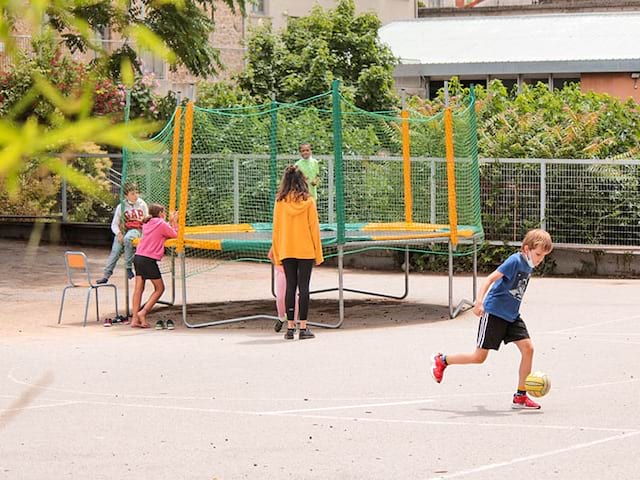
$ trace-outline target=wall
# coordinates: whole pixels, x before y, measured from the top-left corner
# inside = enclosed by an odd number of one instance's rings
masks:
[[[308,15],[312,8],[316,5],[318,5],[325,9],[330,9],[335,8],[336,0],[265,0],[266,13],[265,17],[270,18],[275,30],[279,30],[285,26],[289,16],[296,17],[300,17]],[[355,0],[357,14],[372,11],[376,12],[382,23],[385,24],[395,20],[416,18],[417,14],[417,0]]]
[[[637,102],[640,102],[640,79],[631,79],[631,73],[583,73],[581,76],[581,88],[583,92],[590,91],[605,93],[618,97],[624,101],[631,97]],[[640,73],[640,67],[637,73]]]

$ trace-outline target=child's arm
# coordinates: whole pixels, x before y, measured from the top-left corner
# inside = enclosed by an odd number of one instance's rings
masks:
[[[170,213],[169,218],[169,225],[175,230],[179,229],[178,228],[179,212],[175,211]]]
[[[119,204],[115,209],[111,224],[111,230],[122,244],[121,215],[121,208]]]
[[[482,284],[478,293],[475,304],[473,308],[473,313],[478,316],[482,316],[484,312],[483,302],[486,294],[494,283],[498,280],[504,276],[499,270],[494,270],[485,280]]]

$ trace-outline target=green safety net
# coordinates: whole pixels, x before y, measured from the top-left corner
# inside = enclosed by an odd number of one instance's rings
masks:
[[[182,108],[153,140],[153,147],[139,152],[126,152],[122,182],[136,182],[144,200],[169,206],[174,129],[180,127],[176,193],[176,208],[186,211],[185,249],[187,276],[216,266],[224,260],[248,260],[266,261],[271,239],[271,223],[275,193],[285,167],[299,160],[298,150],[300,143],[311,143],[314,157],[322,164],[317,203],[325,258],[335,255],[339,244],[347,254],[366,248],[409,248],[414,251],[446,251],[449,217],[449,194],[445,156],[444,114],[428,117],[410,111],[404,127],[408,130],[409,146],[403,158],[403,120],[399,112],[368,112],[355,107],[335,90],[295,103],[273,103],[252,107],[217,109],[194,108],[191,135],[191,153],[185,206],[180,204],[184,163],[183,157],[186,109]],[[453,112],[456,200],[459,231],[472,233],[480,243],[482,232],[474,102],[472,96],[463,110]],[[470,252],[469,236],[462,236],[456,252]],[[410,176],[405,177],[406,158],[410,158]],[[419,227],[406,229],[408,219]],[[410,179],[410,198],[407,193],[406,177]],[[418,225],[437,225],[426,230]],[[395,224],[391,230],[385,224]],[[412,204],[408,213],[407,202]]]

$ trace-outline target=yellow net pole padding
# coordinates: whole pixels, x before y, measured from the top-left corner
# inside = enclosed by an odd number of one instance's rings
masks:
[[[458,222],[457,215],[456,185],[455,172],[455,162],[453,135],[453,122],[451,108],[449,107],[445,109],[444,119],[447,174],[448,196],[448,206],[451,242],[454,247],[458,244],[457,226]]]
[[[409,124],[408,120],[409,112],[405,110],[401,111],[402,123],[402,143],[403,165],[404,193],[405,222],[410,223],[412,222],[412,200],[411,177],[410,148]]]
[[[182,106],[179,106],[176,110],[174,118],[174,124],[172,152],[171,175],[169,202],[169,212],[172,212],[176,210],[177,177],[179,154],[179,144],[181,125]]]
[[[193,102],[189,102],[187,106],[185,117],[182,169],[181,187],[180,194],[179,227],[176,252],[181,255],[184,251],[184,240],[186,221],[188,193],[192,144],[193,113],[194,109]]]

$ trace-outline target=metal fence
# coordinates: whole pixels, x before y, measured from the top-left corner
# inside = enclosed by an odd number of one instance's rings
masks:
[[[555,243],[579,248],[590,247],[619,247],[627,252],[640,248],[640,160],[546,159],[480,159],[480,168],[482,213],[486,239],[493,244],[519,242],[529,228],[541,227],[549,231]],[[60,179],[57,200],[47,216],[72,221],[78,204],[64,181]],[[119,190],[122,157],[118,154],[78,154],[77,158],[98,160],[107,158],[111,161],[106,176],[115,204]],[[322,158],[329,173],[332,165],[331,158]],[[21,212],[13,212],[0,212],[4,216],[19,216]],[[29,217],[38,216],[28,212],[23,213]],[[110,221],[105,212],[103,221]]]
[[[550,159],[481,159],[481,185],[483,224],[487,239],[496,242],[519,242],[528,229],[539,226],[549,231],[555,243],[580,246],[588,245],[632,247],[640,246],[640,160]]]

